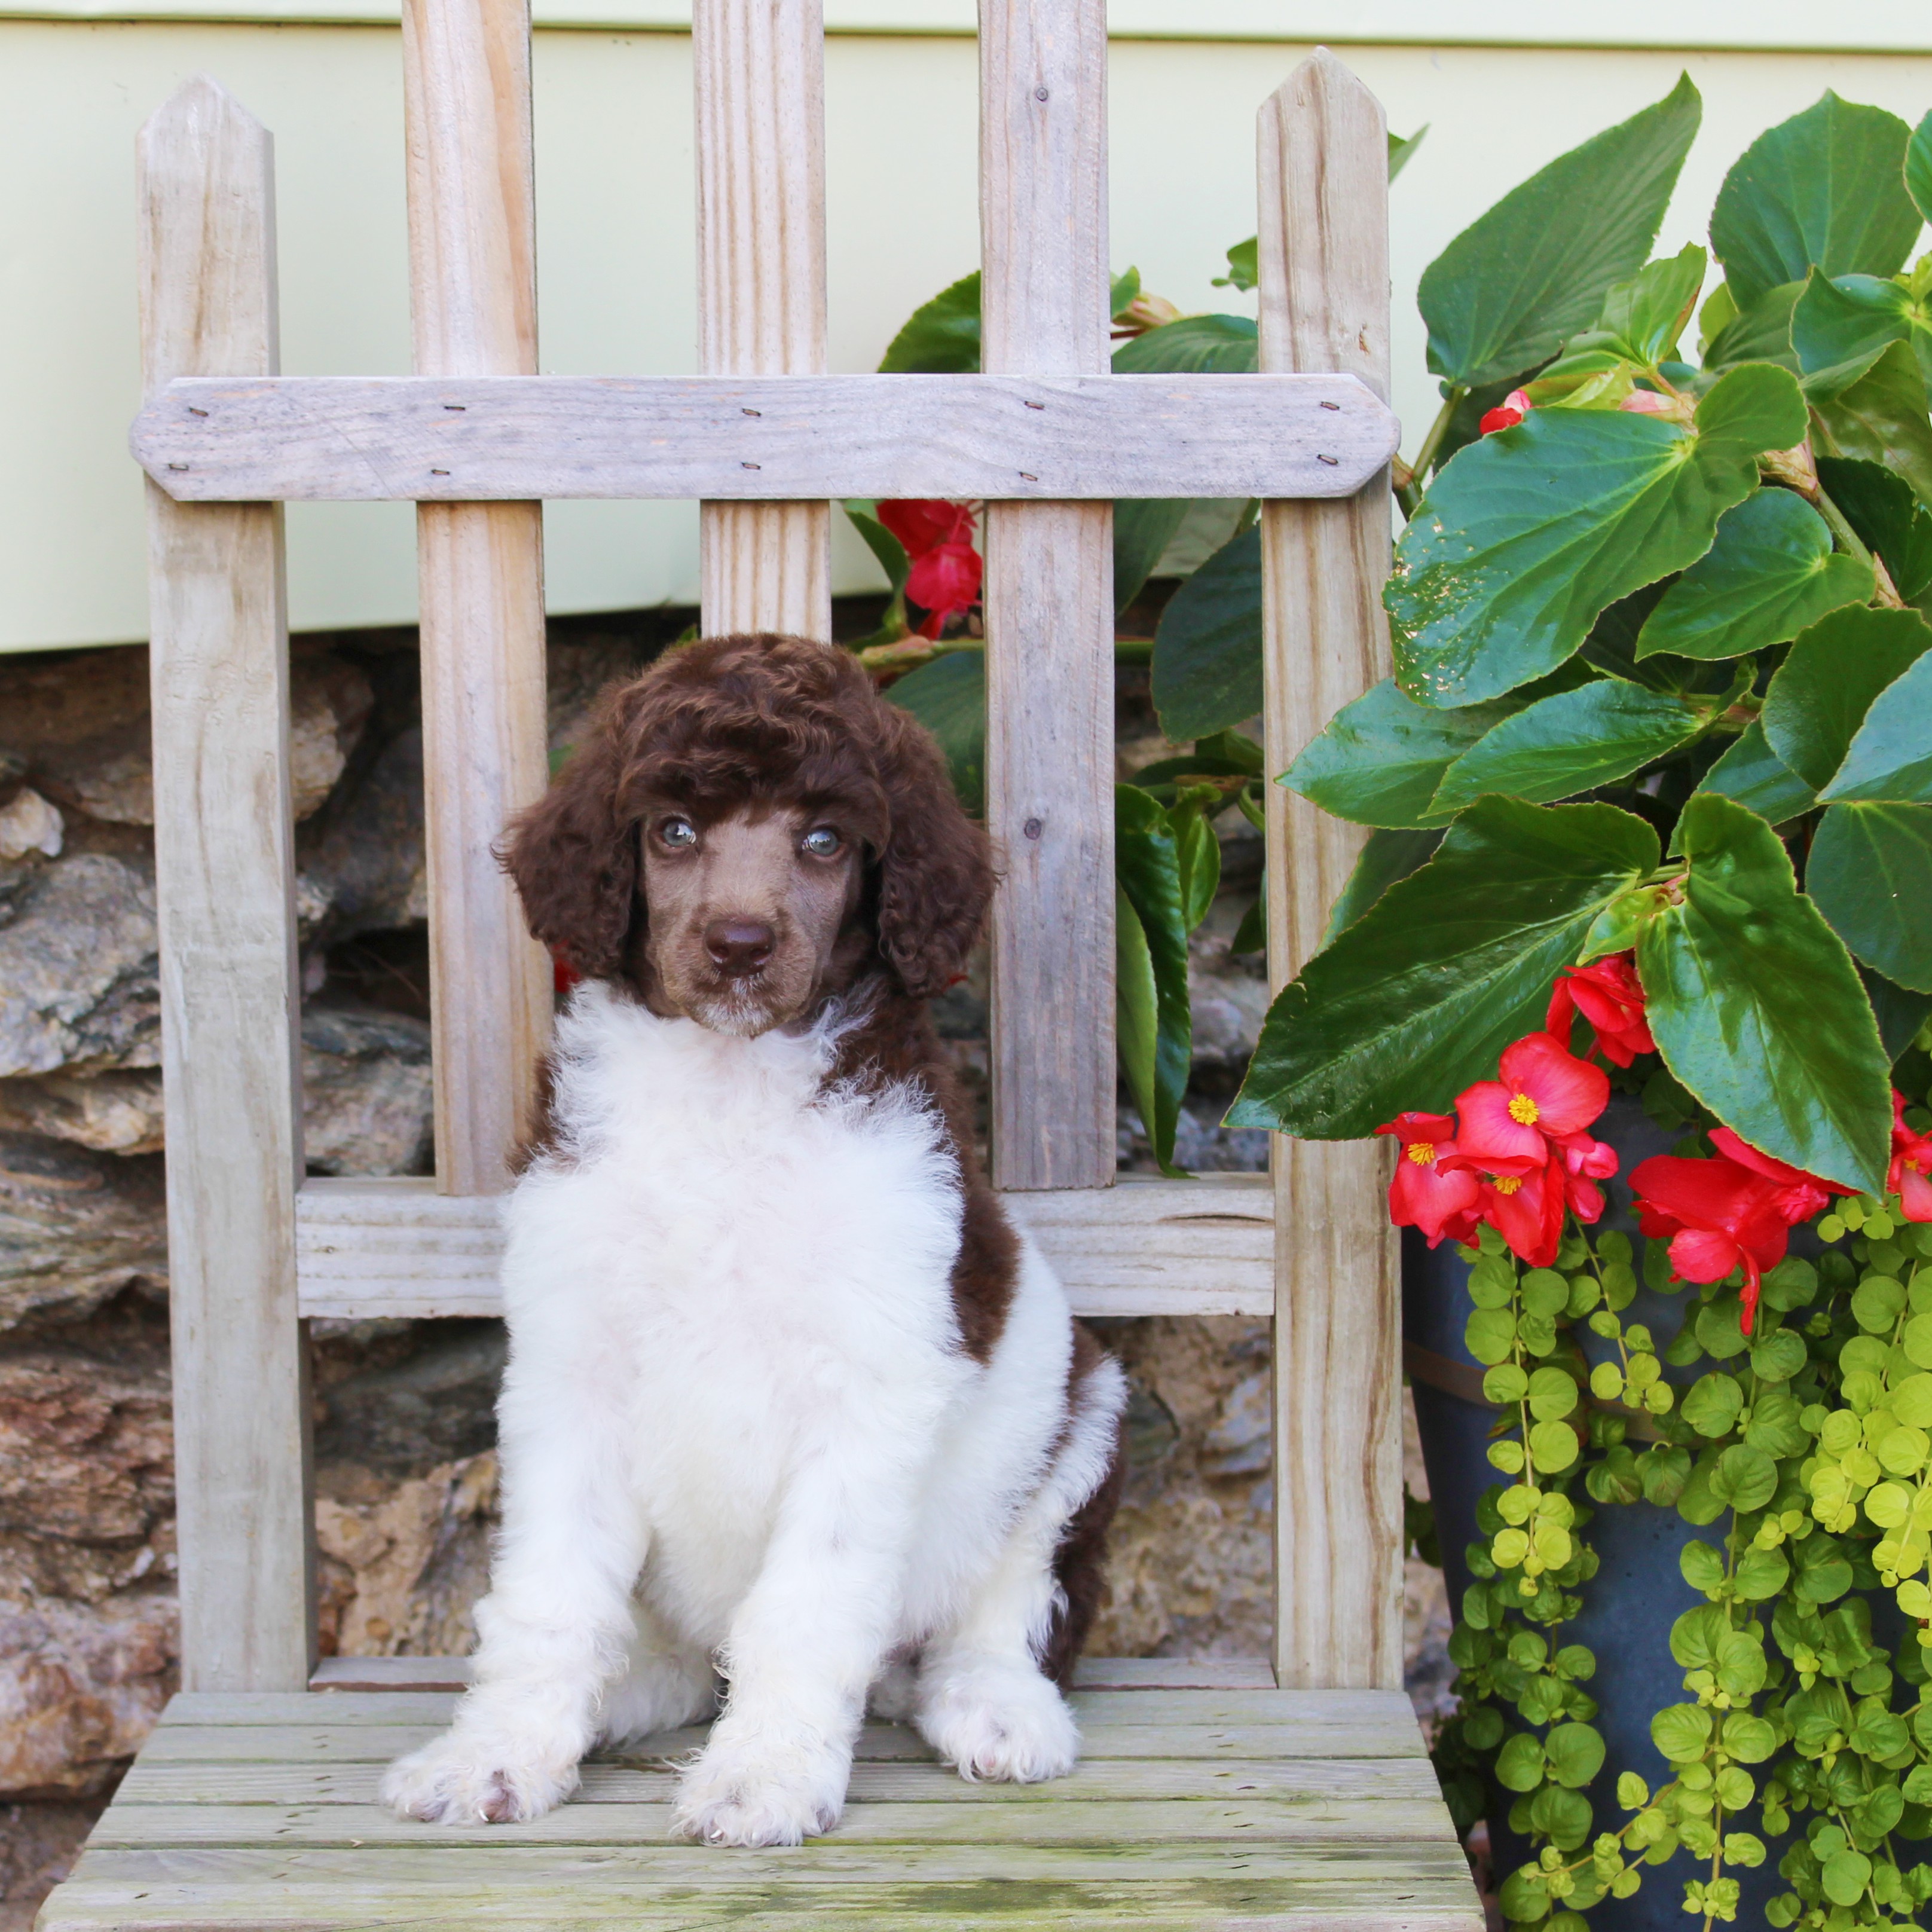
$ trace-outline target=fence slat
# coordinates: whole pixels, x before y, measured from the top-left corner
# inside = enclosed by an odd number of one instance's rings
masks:
[[[418,532],[438,1184],[452,1195],[497,1192],[507,1184],[506,1157],[526,1118],[550,1011],[550,969],[491,851],[511,812],[541,795],[546,783],[542,506],[535,501],[419,505]],[[536,362],[528,0],[406,0],[403,13],[412,318],[417,372],[430,376],[534,374]]]
[[[1115,1172],[1112,505],[1108,502],[989,503],[986,519],[988,716],[986,784],[988,823],[1002,854],[1004,876],[994,908],[992,940],[992,1160],[995,1183],[1016,1190],[1108,1186]],[[988,373],[1071,376],[1108,368],[1106,140],[1106,31],[1104,0],[980,0],[982,367]]]
[[[307,1459],[308,1412],[296,1302],[294,1199],[302,1166],[282,510],[278,505],[180,505],[148,486],[148,514],[156,868],[159,916],[184,1688],[226,1690],[297,1689],[307,1680],[314,1643]],[[150,392],[176,375],[272,374],[278,356],[272,142],[267,131],[214,82],[200,76],[184,84],[143,127],[139,140],[143,380]]]
[[[822,9],[820,0],[694,0],[692,32],[697,108],[700,369],[707,375],[814,375],[826,368]],[[830,505],[824,502],[704,502],[700,508],[700,604],[706,633],[776,631],[830,638]]]
[[[1284,1687],[1399,1688],[1402,1680],[1402,1565],[1398,1250],[1385,1206],[1386,1166],[1376,1145],[1275,1141],[1277,1672]],[[1261,367],[1269,370],[1331,370],[1354,374],[1385,398],[1389,379],[1386,130],[1380,105],[1344,64],[1318,50],[1264,106],[1259,118]],[[1386,471],[1347,500],[1268,503],[1263,512],[1268,771],[1282,772],[1332,713],[1386,674],[1389,648],[1378,592],[1388,568],[1391,512]],[[1319,946],[1328,910],[1346,881],[1365,835],[1279,788],[1267,787],[1270,975],[1278,988]]]

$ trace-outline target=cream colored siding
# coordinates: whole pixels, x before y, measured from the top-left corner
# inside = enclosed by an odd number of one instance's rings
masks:
[[[146,629],[140,477],[124,452],[125,424],[137,401],[131,161],[135,128],[183,76],[213,73],[275,132],[280,224],[283,366],[288,373],[398,373],[407,368],[399,62],[395,32],[382,26],[68,17],[0,20],[0,650],[139,638]],[[1252,298],[1210,288],[1226,245],[1254,230],[1254,110],[1306,49],[1287,32],[1325,33],[1385,101],[1394,128],[1432,124],[1427,142],[1393,191],[1397,406],[1412,448],[1435,406],[1412,292],[1420,269],[1476,212],[1557,152],[1661,94],[1686,67],[1706,96],[1706,122],[1663,239],[1671,248],[1698,235],[1724,169],[1754,134],[1832,88],[1916,119],[1932,104],[1932,54],[1883,51],[1932,39],[1919,8],[1865,5],[1848,26],[1863,50],[1667,50],[1474,44],[1508,32],[1585,32],[1582,9],[1240,0],[1114,0],[1112,259],[1186,308],[1252,308]],[[543,28],[535,52],[542,365],[554,372],[681,371],[694,367],[693,218],[688,41],[680,32]],[[868,368],[910,307],[974,265],[975,45],[956,32],[959,0],[830,0],[835,25],[897,30],[836,33],[826,57],[832,361],[834,368]],[[695,512],[687,506],[562,503],[548,513],[550,608],[577,611],[695,599]],[[407,506],[296,506],[289,515],[292,623],[300,628],[408,621],[413,616],[412,514]],[[1814,8],[1731,5],[1624,10],[1622,32],[1761,40],[1816,32]],[[840,590],[878,581],[868,557],[842,535],[834,564]],[[538,0],[538,18],[578,17],[620,0]],[[1402,44],[1424,16],[1454,44]],[[169,13],[215,12],[218,0],[171,0]],[[651,1],[622,0],[626,19],[650,18]]]

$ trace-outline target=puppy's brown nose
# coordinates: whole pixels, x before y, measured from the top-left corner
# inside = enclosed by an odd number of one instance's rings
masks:
[[[704,942],[708,956],[721,971],[730,976],[744,976],[756,973],[770,961],[776,938],[770,925],[749,919],[727,919],[712,921],[705,929]]]

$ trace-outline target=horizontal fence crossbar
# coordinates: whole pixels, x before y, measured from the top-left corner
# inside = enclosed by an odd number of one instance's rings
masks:
[[[1144,497],[1332,498],[1352,494],[1388,461],[1400,436],[1396,418],[1367,387],[1349,375],[922,376],[182,379],[160,390],[136,420],[130,442],[137,461],[177,501],[231,501],[931,498],[1062,500]]]

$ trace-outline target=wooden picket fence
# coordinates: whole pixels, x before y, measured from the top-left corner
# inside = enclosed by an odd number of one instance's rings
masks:
[[[1012,1880],[1052,1880],[1052,1919],[1473,1928],[1481,1919],[1403,1697],[1400,1402],[1395,1252],[1374,1150],[1278,1142],[1273,1176],[1114,1182],[1112,500],[1196,495],[1263,499],[1269,770],[1383,674],[1390,508],[1385,125],[1378,104],[1327,53],[1304,61],[1260,113],[1261,374],[1184,377],[1108,374],[1104,0],[981,0],[982,374],[918,377],[826,373],[821,14],[817,0],[695,0],[700,375],[586,379],[537,375],[527,0],[404,0],[415,376],[367,380],[278,376],[271,137],[212,80],[190,80],[147,124],[140,146],[146,403],[132,443],[149,477],[152,646],[184,1688],[44,1922],[46,1926],[626,1919],[653,1926],[664,1886],[693,1887],[664,1924],[707,1916],[812,1910],[868,1924],[928,1921],[871,1879],[980,1887],[972,1913],[1032,1911]],[[856,496],[986,499],[988,820],[1006,862],[992,932],[994,1178],[1090,1314],[1272,1313],[1275,1323],[1278,1624],[1272,1660],[1089,1665],[1079,1700],[1090,1760],[1055,1802],[995,1804],[868,1729],[845,1834],[783,1862],[663,1846],[663,1774],[592,1766],[583,1802],[535,1826],[478,1834],[396,1823],[373,1806],[375,1765],[440,1716],[462,1666],[444,1660],[315,1660],[304,1318],[496,1312],[495,1204],[550,1016],[549,969],[490,853],[507,817],[545,784],[541,500],[572,496],[700,499],[704,629],[830,634],[830,501]],[[418,502],[437,1168],[433,1182],[302,1178],[281,502],[377,498]],[[1267,822],[1269,961],[1277,986],[1315,949],[1360,835],[1270,787]]]

